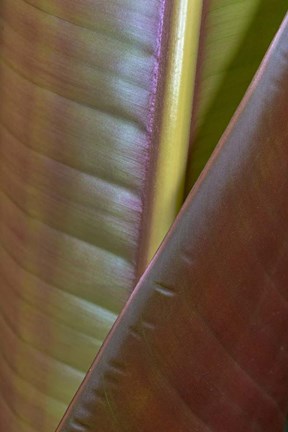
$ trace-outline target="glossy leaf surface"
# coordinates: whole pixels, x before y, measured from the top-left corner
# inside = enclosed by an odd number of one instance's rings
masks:
[[[201,172],[240,102],[252,79],[287,10],[287,0],[281,0],[274,1],[268,0],[204,0],[204,18],[201,33],[201,40],[198,65],[197,88],[192,121],[192,127],[190,157],[187,182],[187,190],[189,191]]]
[[[61,424],[57,432],[165,431],[230,432],[282,432],[288,404],[288,290],[288,253],[287,244],[288,222],[288,149],[287,145],[288,129],[288,17],[284,22],[250,88],[203,174],[192,191],[177,220],[152,263],[143,276],[112,330]]]
[[[148,192],[155,173],[153,169],[158,148],[166,65],[166,57],[172,3],[160,0],[82,0],[4,0],[0,2],[1,20],[1,49],[0,80],[1,103],[0,238],[0,330],[1,346],[0,369],[0,429],[6,432],[50,432],[54,430],[79,383],[138,278],[150,196]]]

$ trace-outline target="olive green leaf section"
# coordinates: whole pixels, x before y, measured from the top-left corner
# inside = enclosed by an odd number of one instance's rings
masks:
[[[50,432],[55,429],[69,402],[136,281],[147,204],[151,161],[157,152],[161,98],[165,77],[166,48],[169,32],[171,2],[155,0],[2,0],[0,4],[1,19],[0,108],[0,305],[0,430],[7,432]]]
[[[195,100],[192,120],[191,143],[187,183],[186,187],[188,192],[194,184],[225,129],[251,81],[288,8],[286,0],[204,0],[205,17],[202,28],[201,44],[199,54],[197,84],[197,96]]]
[[[178,218],[156,256],[140,281],[110,333],[59,427],[57,432],[152,432],[192,432],[283,432],[288,403],[288,196],[288,149],[287,145],[288,129],[288,17],[284,22],[243,101],[199,180],[187,200]]]

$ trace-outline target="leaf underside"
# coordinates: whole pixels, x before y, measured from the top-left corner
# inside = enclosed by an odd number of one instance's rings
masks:
[[[172,229],[123,310],[59,427],[57,432],[114,432],[119,431],[212,432],[279,432],[283,430],[288,403],[288,269],[287,235],[288,231],[288,149],[287,145],[288,129],[288,18],[286,18],[252,84],[204,172],[192,191]]]

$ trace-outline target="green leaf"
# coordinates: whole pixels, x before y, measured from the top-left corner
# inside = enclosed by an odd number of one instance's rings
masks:
[[[205,2],[205,14],[203,22],[199,56],[196,95],[192,120],[192,132],[187,183],[186,187],[189,191],[201,172],[242,98],[254,75],[287,10],[287,0],[210,0]]]
[[[152,0],[139,1],[129,0],[2,0],[1,5],[0,125],[1,135],[0,198],[1,202],[0,229],[0,325],[1,343],[0,372],[1,388],[0,429],[7,432],[51,432],[56,426],[77,387],[141,274],[145,252],[151,196],[150,190],[155,176],[155,167],[159,147],[166,74],[166,56],[170,33],[171,2]]]
[[[288,363],[287,358],[288,336],[287,243],[288,221],[288,149],[287,145],[288,127],[288,21],[287,17],[246,95],[203,174],[192,191],[177,220],[150,266],[137,286],[112,330],[59,427],[58,432],[114,431],[221,432],[283,431],[288,402]]]

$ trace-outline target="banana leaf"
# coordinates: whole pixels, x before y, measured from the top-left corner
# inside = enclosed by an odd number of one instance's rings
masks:
[[[200,1],[180,1],[176,3],[164,0],[1,0],[0,5],[1,26],[0,102],[0,205],[0,339],[0,430],[7,432],[51,432],[57,425],[89,366],[120,311],[181,205],[188,147],[196,55],[201,5]],[[165,214],[159,225],[158,212]],[[174,62],[178,64],[177,75],[174,70]]]
[[[287,11],[287,0],[206,0],[204,4],[204,15],[202,23],[199,57],[197,67],[196,90],[191,129],[191,138],[189,160],[187,172],[186,189],[188,193],[201,172],[239,104],[276,32]]]
[[[200,0],[163,1],[101,0],[1,0],[0,5],[1,26],[0,105],[1,138],[0,179],[1,192],[0,265],[1,358],[0,429],[8,432],[49,431],[53,430],[116,317],[174,218],[182,201],[194,83],[200,15],[202,4]],[[264,38],[275,29],[284,3],[277,2],[266,28]],[[257,4],[251,2],[251,9],[246,2],[247,17]],[[238,14],[231,15],[235,21]]]
[[[144,274],[116,322],[59,427],[58,432],[166,431],[273,432],[283,431],[288,404],[288,308],[287,304],[288,259],[287,244],[288,222],[288,149],[287,145],[288,129],[288,19],[287,15],[249,89],[200,178],[191,192],[176,221],[152,262]]]

